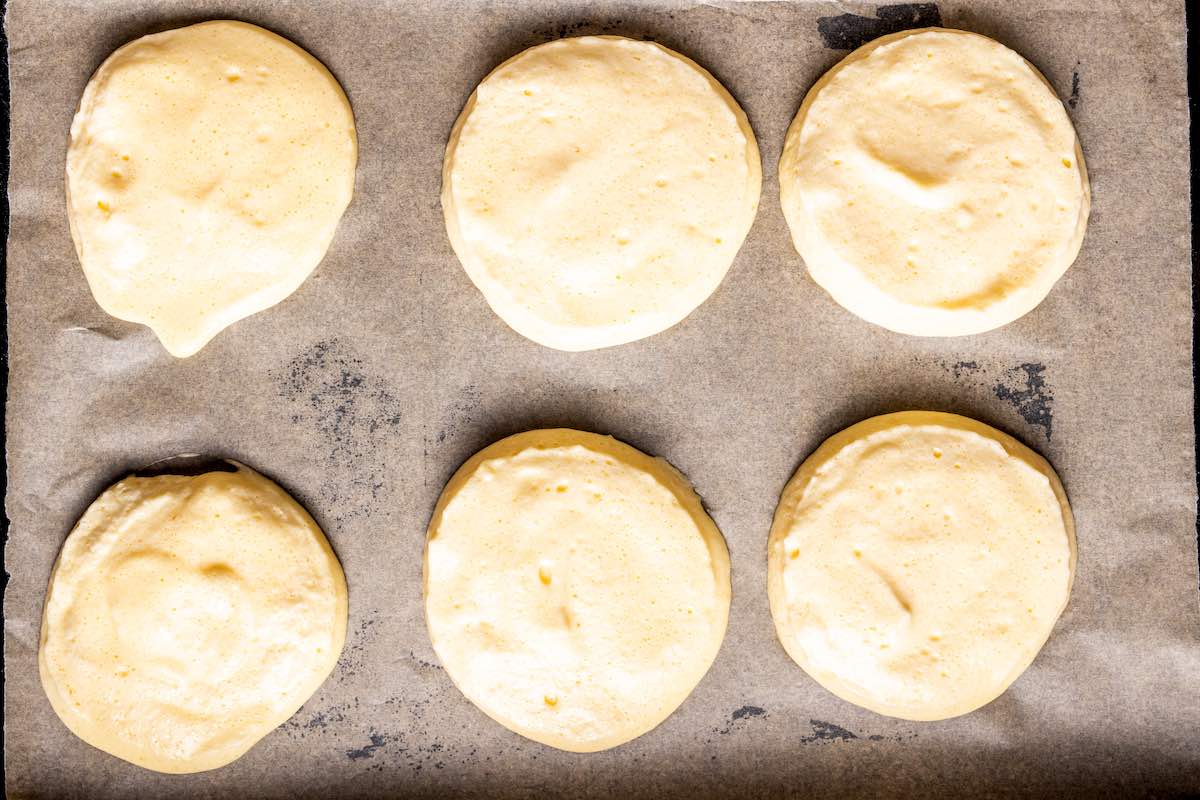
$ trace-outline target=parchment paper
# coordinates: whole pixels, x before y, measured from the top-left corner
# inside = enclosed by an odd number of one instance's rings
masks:
[[[12,224],[7,273],[11,372],[8,406],[8,587],[5,602],[6,789],[12,797],[537,797],[880,796],[1161,793],[1200,791],[1200,612],[1197,589],[1184,19],[1183,4],[1055,0],[942,4],[900,10],[828,3],[532,2],[114,2],[17,0],[8,11],[12,91]],[[765,159],[762,204],[749,238],[719,292],[675,329],[631,345],[573,355],[543,348],[514,334],[492,314],[451,253],[438,202],[444,141],[469,92],[494,65],[523,48],[558,36],[600,32],[653,38],[710,68],[747,110]],[[574,756],[528,742],[492,723],[453,688],[430,648],[421,610],[421,555],[425,526],[441,486],[461,461],[499,436],[550,424],[610,433],[681,468],[704,496],[732,551],[734,597],[728,634],[714,666],[686,703],[653,733],[606,753]],[[1071,604],[1035,664],[997,702],[962,718],[925,725],[880,717],[831,696],[793,664],[776,641],[765,594],[765,540],[778,493],[799,462],[831,433],[872,414],[909,408],[959,411],[1008,431],[1048,457],[1065,481],[1077,519],[1080,562]],[[995,37],[1036,63],[1070,107],[1094,186],[1094,209],[1081,256],[1039,309],[988,335],[942,340],[898,336],[852,317],[807,278],[779,211],[776,165],[786,127],[809,86],[851,46],[902,24],[939,22]],[[78,516],[104,487],[142,465],[182,452],[236,457],[271,475],[303,502],[327,531],[350,580],[350,637],[338,670],[293,719],[230,767],[191,776],[161,776],[124,763],[76,740],[54,715],[37,680],[36,656],[43,591],[59,546]],[[292,298],[229,329],[192,359],[173,360],[146,329],[108,317],[92,299],[74,254],[64,207],[64,156],[70,121],[90,72],[118,45],[146,33],[220,16],[255,21],[299,43],[328,65],[352,99],[362,148],[355,197],[324,263]]]

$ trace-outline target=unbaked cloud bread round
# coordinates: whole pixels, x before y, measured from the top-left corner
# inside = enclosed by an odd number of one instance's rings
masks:
[[[139,38],[115,51],[89,80],[72,125],[66,171],[68,216],[79,260],[97,303],[112,316],[149,326],[173,356],[189,357],[232,323],[277,304],[295,291],[322,260],[352,195],[357,152],[353,113],[339,83],[320,62],[291,42],[267,30],[241,22],[220,19]]]
[[[298,710],[334,669],[343,646],[347,621],[347,592],[344,574],[322,531],[305,510],[276,484],[241,464],[233,472],[215,471],[193,476],[129,477],[111,486],[92,503],[66,540],[52,572],[45,602],[39,652],[40,679],[53,709],[72,732],[93,746],[147,769],[170,773],[188,773],[218,768],[236,759]]]
[[[1028,448],[994,428],[958,415],[915,411],[880,416],[856,424],[829,439],[803,463],[782,493],[768,543],[768,594],[778,636],[790,656],[812,677],[837,696],[881,714],[913,720],[937,720],[971,712],[1001,695],[1034,660],[1068,602],[1075,567],[1075,526],[1063,487],[1050,465]]]
[[[561,39],[529,49],[501,64],[478,85],[454,126],[445,153],[442,200],[449,239],[464,268],[496,314],[517,332],[548,347],[574,352],[618,345],[659,333],[681,321],[714,292],[731,265],[755,217],[762,181],[757,144],[744,112],[721,84],[695,62],[658,44],[608,35]]]
[[[730,568],[725,542],[686,478],[670,465],[609,437],[567,429],[536,430],[506,438],[477,453],[456,472],[443,491],[430,522],[425,555],[425,609],[432,645],[453,682],[472,703],[505,727],[531,739],[566,751],[589,752],[613,747],[650,731],[677,709],[709,669],[724,636],[730,600]]]
[[[1078,256],[1090,208],[1090,192],[1080,144],[1066,110],[1042,75],[1018,54],[985,36],[958,30],[931,28],[888,35],[856,50],[826,73],[810,90],[788,132],[780,164],[781,203],[797,249],[813,279],[842,306],[867,321],[901,333],[924,336],[951,336],[981,333],[1009,323],[1035,308]]]

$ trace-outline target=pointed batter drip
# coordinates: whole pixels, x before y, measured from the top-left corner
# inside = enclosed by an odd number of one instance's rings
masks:
[[[112,316],[150,326],[172,356],[191,356],[232,323],[277,304],[298,288],[322,259],[352,195],[357,154],[354,120],[346,95],[326,67],[293,43],[257,26],[235,21],[213,21],[143,37],[118,49],[99,68],[88,83],[72,126],[67,159],[68,215],[79,259],[96,301]]]

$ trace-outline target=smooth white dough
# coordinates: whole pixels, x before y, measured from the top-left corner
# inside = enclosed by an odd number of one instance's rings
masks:
[[[456,472],[441,495],[429,527],[425,560],[425,612],[433,647],[451,679],[469,700],[500,724],[528,738],[566,751],[588,752],[610,748],[644,734],[668,717],[688,696],[712,663],[724,636],[730,601],[730,567],[724,540],[685,477],[668,464],[609,437],[567,429],[536,430],[506,438],[477,453]]]
[[[888,35],[857,49],[829,71],[810,90],[788,132],[780,165],[781,203],[796,246],[812,278],[842,306],[867,321],[901,333],[925,336],[952,336],[979,333],[1005,325],[1035,308],[1078,256],[1090,208],[1090,192],[1080,144],[1062,103],[1040,73],[1018,54],[987,37],[963,31],[929,28]]]
[[[298,288],[321,261],[352,195],[358,150],[352,110],[339,83],[320,62],[291,42],[255,25],[220,19],[139,38],[115,51],[89,80],[72,125],[66,171],[69,220],[79,260],[97,303],[112,316],[149,326],[173,356],[191,356],[232,323],[277,304]]]
[[[166,773],[188,773],[218,768],[238,758],[299,709],[333,670],[343,646],[347,621],[347,590],[343,572],[322,531],[306,511],[274,482],[237,463],[235,472],[214,471],[197,476],[129,477],[110,487],[89,507],[66,540],[52,572],[45,602],[39,653],[40,678],[53,709],[72,732],[91,745],[139,766]]]
[[[997,698],[1032,663],[1068,602],[1075,564],[1074,524],[1062,484],[1048,463],[1016,440],[986,425],[958,415],[933,412],[904,412],[867,419],[833,436],[803,463],[782,493],[768,543],[768,594],[778,636],[790,656],[812,677],[837,696],[881,714],[913,720],[936,720],[968,713]]]
[[[762,181],[757,144],[744,112],[719,82],[693,61],[656,43],[611,36],[566,38],[528,49],[495,68],[471,95],[450,136],[444,162],[442,200],[449,239],[466,272],[499,317],[520,334],[546,346],[572,352],[628,343],[658,333],[678,323],[714,292],[728,270],[755,217]]]

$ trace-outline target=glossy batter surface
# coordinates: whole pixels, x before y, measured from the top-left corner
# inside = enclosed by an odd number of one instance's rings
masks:
[[[144,37],[119,48],[99,67],[87,86],[73,123],[67,157],[68,214],[79,260],[98,304],[113,316],[150,326],[172,356],[190,356],[232,323],[277,304],[297,289],[322,259],[352,195],[357,152],[354,119],[345,93],[325,67],[298,46],[260,27],[233,21],[212,21]]]
[[[861,47],[825,74],[808,94],[788,132],[780,165],[781,202],[796,246],[812,278],[848,310],[869,321],[898,332],[928,337],[980,333],[1014,321],[1040,303],[1074,260],[1080,248],[1090,208],[1090,194],[1080,144],[1065,109],[1041,74],[1018,54],[991,39],[968,32],[934,28],[892,34]]]
[[[778,636],[791,657],[826,688],[846,700],[882,714],[914,720],[935,720],[967,713],[997,698],[1034,660],[1068,601],[1075,563],[1074,527],[1066,496],[1054,471],[1042,458],[1004,433],[962,416],[933,412],[905,412],[868,419],[833,436],[805,461],[784,490],[769,538],[768,591]]]
[[[730,600],[729,560],[724,541],[687,480],[670,465],[611,438],[567,429],[530,431],[497,442],[468,460],[445,487],[429,527],[425,565],[426,618],[434,648],[455,685],[488,716],[521,735],[564,750],[584,752],[610,748],[650,731],[684,701],[709,668],[724,636]]]
[[[517,332],[548,347],[574,351],[607,347],[647,337],[677,324],[715,291],[734,259],[757,211],[761,178],[758,149],[745,114],[721,84],[693,61],[658,44],[611,36],[567,38],[531,48],[503,63],[484,79],[468,101],[451,134],[445,155],[442,200],[449,238],[466,271],[496,313]]]
[[[44,610],[39,657],[42,684],[56,713],[75,734],[95,747],[150,770],[173,773],[198,772],[231,763],[288,718],[315,692],[337,663],[344,641],[347,618],[347,590],[342,570],[325,537],[308,513],[274,483],[241,464],[234,472],[212,472],[193,477],[173,475],[125,479],[110,487],[91,505],[66,540],[51,577]]]

